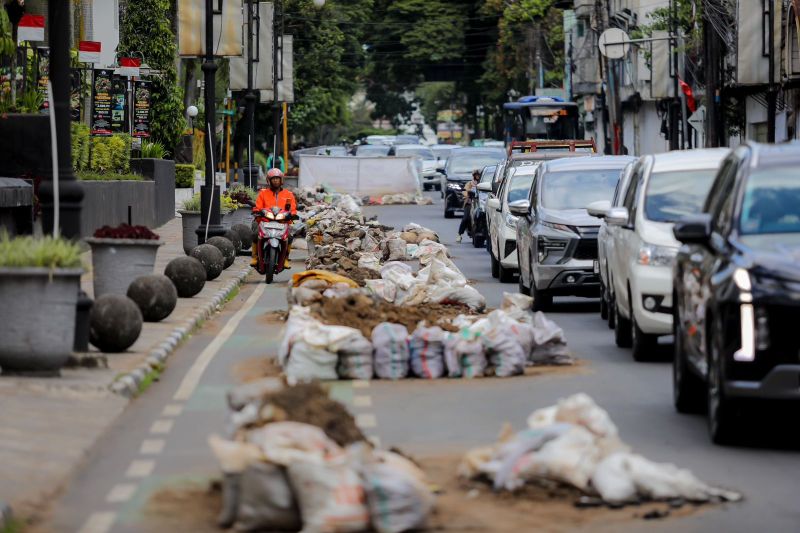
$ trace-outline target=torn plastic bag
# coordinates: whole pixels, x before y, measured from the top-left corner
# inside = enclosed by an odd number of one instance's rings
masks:
[[[469,337],[465,337],[460,334],[447,335],[445,342],[445,361],[449,377],[463,377],[470,378],[481,377],[484,375],[487,365],[485,354],[485,349],[480,339],[476,339]]]
[[[380,323],[372,330],[372,340],[374,351],[375,374],[382,379],[401,379],[408,376],[409,368],[409,358],[408,331],[404,325],[390,323]]]
[[[536,451],[542,448],[544,444],[566,433],[573,426],[566,424],[556,424],[544,428],[536,429],[529,429],[518,433],[509,440],[498,447],[492,455],[491,460],[483,466],[483,472],[490,475],[493,479],[495,491],[502,489],[513,491],[524,485],[524,481],[517,476],[519,468],[518,464],[528,453]]]
[[[370,380],[373,376],[373,347],[371,342],[363,336],[354,337],[354,338],[340,348],[338,352],[339,361],[337,368],[339,377],[344,379],[363,380]]]
[[[411,370],[416,376],[427,379],[436,379],[441,377],[445,374],[444,351],[444,341],[446,334],[440,327],[435,326],[429,328],[419,327],[415,330],[409,341]]]
[[[484,310],[486,306],[486,301],[482,294],[471,286],[455,287],[446,286],[438,287],[430,294],[430,301],[443,304],[462,304],[467,306],[474,311],[480,312]]]
[[[379,280],[365,280],[366,287],[369,292],[379,298],[391,303],[395,302],[397,295],[397,287],[394,282],[381,279]]]
[[[387,251],[384,255],[384,258],[388,261],[402,261],[407,259],[406,254],[406,242],[399,238],[395,238],[386,240]]]
[[[239,490],[236,530],[249,532],[258,531],[298,531],[302,526],[300,511],[288,479],[285,468],[268,463],[252,463],[241,475]]]
[[[259,447],[265,459],[274,464],[285,466],[297,462],[306,462],[321,464],[329,459],[343,455],[343,449],[329,438],[321,428],[307,424],[295,422],[276,422],[267,424],[260,428],[249,430],[246,434],[247,442],[254,444]]]
[[[519,293],[503,293],[503,298],[501,306],[501,309],[509,313],[517,311],[527,312],[531,310],[533,302],[533,298],[529,296]]]
[[[462,287],[467,285],[467,280],[460,271],[451,269],[444,263],[438,259],[433,258],[429,265],[418,271],[417,278],[431,285],[458,287]]]

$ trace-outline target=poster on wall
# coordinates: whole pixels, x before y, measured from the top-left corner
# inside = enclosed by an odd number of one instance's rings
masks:
[[[97,69],[93,71],[92,94],[92,114],[91,135],[98,136],[110,136],[112,133],[111,121],[112,123],[112,84],[113,70],[109,69]]]
[[[78,69],[71,69],[70,76],[71,85],[70,86],[70,113],[71,121],[76,122],[80,122],[81,117],[82,99],[82,92],[81,88],[82,82],[82,72]]]
[[[136,80],[134,90],[134,103],[133,126],[132,136],[140,138],[150,138],[150,120],[151,98],[151,82],[142,80]]]
[[[126,88],[127,80],[125,77],[114,75],[111,81],[111,129],[113,133],[123,133],[128,132],[127,115],[126,110]]]
[[[49,79],[49,65],[50,57],[48,48],[37,48],[38,55],[37,68],[37,84],[39,92],[42,96],[43,102],[40,108],[40,112],[47,114],[49,107],[48,94],[47,90]]]

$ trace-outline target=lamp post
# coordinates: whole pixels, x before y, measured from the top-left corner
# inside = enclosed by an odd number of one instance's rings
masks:
[[[247,92],[245,96],[247,121],[248,127],[248,171],[246,175],[245,185],[255,189],[257,186],[257,181],[253,179],[252,171],[253,161],[253,147],[255,143],[255,112],[257,96],[253,86],[254,82],[253,65],[254,60],[253,55],[253,32],[254,4],[253,0],[247,0],[247,30],[248,34],[247,41]]]
[[[69,30],[71,22],[70,11],[70,2],[66,0],[51,0],[48,4],[48,13],[50,56],[50,78],[52,85],[53,105],[50,111],[54,116],[56,124],[56,138],[50,141],[58,144],[56,150],[58,162],[60,212],[60,234],[68,238],[80,238],[80,221],[81,205],[84,194],[80,183],[76,180],[72,166],[70,111],[70,51]],[[54,222],[54,191],[53,176],[48,173],[40,185],[39,194],[42,207],[43,230],[47,233],[52,233]]]
[[[214,60],[214,0],[205,0],[205,57],[201,68],[204,74],[205,135],[205,153],[206,157],[205,168],[206,174],[205,184],[201,189],[201,223],[196,232],[198,236],[198,244],[204,244],[207,237],[222,236],[225,231],[221,224],[220,196],[219,191],[215,184],[214,149],[216,145],[215,126],[215,78],[217,66]]]

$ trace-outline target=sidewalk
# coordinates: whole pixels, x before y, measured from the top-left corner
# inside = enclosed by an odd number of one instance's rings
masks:
[[[4,503],[10,505],[16,518],[23,519],[35,515],[61,488],[81,462],[95,442],[101,437],[149,378],[154,375],[183,338],[221,307],[249,273],[249,257],[241,257],[217,279],[207,283],[201,293],[190,299],[179,299],[177,307],[169,317],[160,323],[145,323],[140,337],[130,350],[122,354],[102,354],[93,350],[88,358],[100,364],[95,368],[65,368],[60,378],[28,378],[0,377],[0,504],[1,511]],[[176,218],[156,230],[166,244],[159,249],[154,273],[163,273],[166,264],[175,257],[183,256],[181,220]],[[83,289],[92,297],[92,274],[88,271],[82,278]],[[87,266],[91,265],[90,251],[84,256]],[[0,516],[0,531],[4,523]]]

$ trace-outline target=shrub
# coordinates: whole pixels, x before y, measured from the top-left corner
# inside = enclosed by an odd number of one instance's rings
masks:
[[[124,223],[116,227],[104,226],[95,231],[94,238],[119,239],[155,240],[160,237],[145,226],[132,226]]]
[[[85,181],[143,181],[144,179],[141,175],[129,173],[124,173],[126,174],[112,172],[104,173],[95,172],[86,170],[77,172],[78,179]]]
[[[72,123],[72,154],[73,166],[76,171],[86,170],[89,166],[90,144],[91,140],[90,133],[90,129],[87,125],[78,123]]]
[[[176,188],[194,188],[195,169],[194,165],[190,164],[176,164]]]
[[[184,201],[182,206],[183,210],[197,212],[201,211],[201,196],[199,192],[193,195],[191,199]],[[230,212],[238,207],[227,195],[221,195],[221,213],[225,214]]]
[[[158,159],[163,159],[167,154],[167,152],[163,145],[159,142],[149,142],[143,141],[141,149],[141,158]]]
[[[81,261],[81,253],[79,245],[74,242],[60,238],[56,239],[50,236],[39,238],[27,236],[10,237],[4,230],[0,235],[0,267],[20,268],[25,267],[73,268],[82,266]]]

